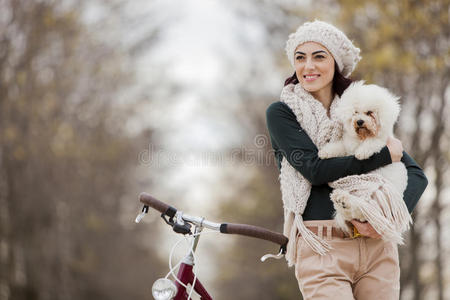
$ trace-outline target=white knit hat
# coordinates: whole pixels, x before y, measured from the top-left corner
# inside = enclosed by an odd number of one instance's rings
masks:
[[[353,44],[341,30],[330,24],[319,20],[316,20],[312,22],[307,22],[297,28],[296,32],[290,34],[285,49],[287,56],[294,68],[294,52],[298,45],[311,41],[319,43],[326,47],[330,51],[336,62],[340,71],[344,77],[349,76],[355,68],[361,58],[360,54],[360,49],[354,46]]]

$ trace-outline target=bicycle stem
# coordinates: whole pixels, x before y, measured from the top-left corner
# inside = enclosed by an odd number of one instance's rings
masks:
[[[193,252],[195,252],[197,247],[200,236],[200,232],[204,229],[203,228],[202,226],[195,226],[194,234],[196,234],[195,238],[194,239]]]
[[[200,232],[204,229],[203,228],[202,226],[195,226],[194,234],[195,234],[194,240],[193,243],[192,251],[189,251],[189,254],[183,259],[183,263],[193,266],[195,261],[194,262],[194,258],[193,253],[195,253],[199,240],[200,236]]]

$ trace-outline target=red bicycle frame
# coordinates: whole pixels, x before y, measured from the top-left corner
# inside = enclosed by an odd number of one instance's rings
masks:
[[[188,293],[185,287],[189,284],[194,286],[194,291],[199,294],[202,300],[212,300],[212,298],[201,283],[195,276],[193,272],[194,260],[193,252],[195,252],[200,236],[201,228],[196,227],[195,231],[196,235],[194,239],[192,250],[184,259],[180,266],[177,276],[178,279],[175,283],[177,289],[177,293],[173,299],[174,300],[184,300],[188,299]],[[181,285],[178,281],[179,279],[185,286]],[[195,278],[195,283],[193,282]]]
[[[188,284],[192,285],[194,280],[193,266],[189,264],[183,262],[180,266],[179,273],[178,271],[177,278],[186,285]],[[212,298],[198,279],[195,280],[194,288],[195,292],[199,294],[202,300],[212,300]],[[184,300],[188,298],[188,294],[185,287],[177,281],[175,283],[178,290],[177,294],[175,295],[174,300]]]

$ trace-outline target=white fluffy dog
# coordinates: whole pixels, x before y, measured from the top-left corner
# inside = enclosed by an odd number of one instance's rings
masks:
[[[341,156],[352,155],[361,160],[365,159],[378,152],[385,146],[389,136],[393,136],[393,128],[400,112],[399,97],[392,94],[386,89],[373,84],[365,85],[363,80],[351,84],[341,96],[341,101],[336,108],[336,114],[343,124],[343,136],[341,140],[327,144],[319,150],[319,155],[322,159]],[[407,184],[407,172],[403,162],[396,162],[370,172],[369,176],[357,175],[352,177],[359,182],[357,186],[362,188],[379,174],[385,179],[383,185],[384,195],[380,196],[379,192],[377,197],[374,192],[370,192],[369,199],[365,199],[354,189],[337,188],[331,184],[329,185],[335,188],[330,196],[336,210],[335,219],[338,226],[349,234],[351,226],[346,222],[356,218],[362,221],[369,221],[376,231],[382,235],[383,239],[403,243],[401,233],[407,229],[412,221],[402,196]]]

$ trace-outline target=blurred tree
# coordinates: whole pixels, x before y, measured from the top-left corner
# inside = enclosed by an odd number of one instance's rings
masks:
[[[140,243],[138,236],[144,228],[125,228],[120,222],[123,197],[127,197],[133,180],[132,169],[143,137],[148,140],[151,136],[128,137],[123,125],[128,117],[128,110],[116,110],[114,103],[123,87],[131,83],[132,75],[123,64],[119,46],[105,43],[99,37],[100,32],[91,32],[81,23],[80,7],[67,5],[67,2],[7,0],[0,2],[0,265],[0,299],[112,299],[145,298],[150,293],[148,285],[161,266],[158,260],[147,256],[148,247]]]
[[[345,0],[341,1],[319,1],[308,7],[280,1],[246,2],[246,5],[235,5],[238,12],[244,17],[256,22],[266,29],[267,42],[261,52],[270,50],[274,57],[280,58],[278,69],[270,69],[267,60],[261,61],[263,54],[251,59],[252,71],[240,79],[243,85],[239,87],[240,105],[230,112],[243,128],[242,136],[251,142],[258,133],[266,135],[264,115],[265,108],[279,96],[272,96],[270,91],[264,91],[265,74],[288,67],[283,48],[288,34],[296,29],[302,22],[316,18],[328,21],[343,29],[361,49],[363,58],[352,77],[385,86],[402,98],[402,113],[396,132],[403,142],[405,149],[426,171],[429,179],[434,179],[430,184],[435,193],[430,202],[421,201],[414,213],[415,225],[410,232],[410,238],[405,247],[400,247],[402,274],[401,283],[403,299],[413,294],[412,299],[428,299],[428,293],[434,291],[443,300],[445,291],[444,258],[445,249],[441,243],[443,226],[448,220],[443,220],[444,196],[443,190],[449,181],[449,124],[444,118],[449,112],[449,60],[448,52],[450,40],[449,11],[449,1],[365,1]],[[260,263],[257,259],[263,251],[273,252],[272,248],[262,248],[262,242],[234,237],[234,249],[224,249],[220,256],[222,261],[218,287],[221,297],[226,299],[232,289],[236,299],[292,299],[298,297],[299,292],[293,274],[280,262]],[[239,164],[229,173],[224,182],[234,190],[223,196],[221,218],[232,221],[261,225],[278,231],[282,229],[282,206],[279,192],[278,171],[274,164],[249,163],[248,157],[242,156]],[[261,157],[267,157],[271,145],[260,148],[254,143],[244,147],[249,155],[255,158],[253,149],[266,153]],[[435,228],[434,245],[426,235],[426,224],[433,222]],[[427,273],[431,263],[434,267],[431,274]],[[436,255],[428,255],[431,248]],[[291,75],[293,71],[287,71],[286,77]],[[284,79],[280,77],[280,90]],[[254,49],[249,45],[250,52]]]

